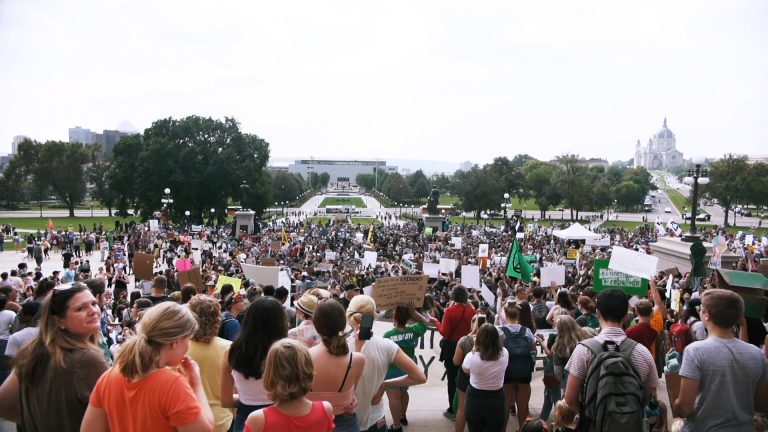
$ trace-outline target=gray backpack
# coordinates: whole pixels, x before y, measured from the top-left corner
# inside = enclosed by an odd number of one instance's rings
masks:
[[[628,337],[618,345],[611,341],[601,342],[593,338],[580,343],[592,351],[595,356],[589,368],[583,387],[580,419],[577,431],[603,431],[640,432],[647,430],[643,389],[641,380],[631,361],[631,354],[637,343]],[[613,346],[616,350],[609,350],[608,346]]]

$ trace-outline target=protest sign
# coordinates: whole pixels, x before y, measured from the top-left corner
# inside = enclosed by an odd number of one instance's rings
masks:
[[[480,244],[479,246],[478,253],[478,257],[488,257],[489,255],[489,245],[487,244]]]
[[[435,263],[423,263],[423,273],[431,278],[437,278],[439,273],[439,264]]]
[[[605,259],[594,259],[593,284],[593,288],[596,293],[605,289],[614,288],[620,289],[630,295],[637,295],[646,296],[649,284],[648,280],[621,272],[609,269],[609,262]]]
[[[542,287],[546,287],[550,286],[553,281],[559,286],[565,285],[565,266],[557,265],[553,266],[545,267],[540,268],[541,276],[541,280],[540,284]]]
[[[150,231],[157,232],[159,231],[159,221],[156,219],[150,219],[149,221],[149,225]]]
[[[595,239],[589,239],[591,238],[586,239],[585,244],[586,245],[592,246],[603,247],[610,246],[610,237],[603,237],[605,238]]]
[[[480,289],[480,267],[476,265],[462,265],[461,270],[461,282],[464,287],[469,288]]]
[[[333,269],[334,265],[331,263],[320,263],[315,266],[316,270],[327,272],[331,272]]]
[[[439,267],[439,273],[453,273],[457,267],[457,261],[453,259],[444,258],[440,258]]]
[[[166,236],[168,240],[172,240],[176,238],[176,234],[173,232],[169,232],[171,231],[167,232],[166,231]]]
[[[194,232],[201,232],[203,228],[203,226],[201,225],[192,225],[191,227],[191,231]]]
[[[451,238],[451,242],[454,246],[453,247],[453,249],[461,249],[462,247],[462,237],[453,237]]]
[[[337,253],[333,251],[326,251],[325,254],[325,259],[332,261],[337,259]]]
[[[573,248],[568,248],[566,254],[566,258],[571,260],[575,260],[577,256],[577,250]]]
[[[496,298],[495,296],[487,286],[483,283],[480,290],[480,293],[486,303],[492,307],[494,307],[495,306]]]
[[[281,242],[279,241],[272,241],[270,245],[271,250],[276,251],[280,249],[281,247]]]
[[[277,287],[284,287],[291,291],[291,280],[289,272],[287,270],[283,270],[279,272],[278,281]],[[290,295],[289,298],[290,300]]]
[[[140,280],[152,280],[153,276],[153,270],[154,258],[151,254],[141,253],[135,253],[133,263],[133,270],[136,278]]]
[[[374,267],[376,266],[378,257],[377,252],[373,251],[365,251],[364,253],[363,262],[363,266],[366,267],[370,265],[370,266]]]
[[[260,261],[261,265],[266,266],[277,266],[277,260],[273,258],[262,258]]]
[[[237,278],[225,276],[218,276],[215,288],[215,292],[219,293],[223,285],[228,283],[232,285],[235,293],[239,293],[241,286],[242,281]]]
[[[428,277],[420,275],[408,275],[377,279],[372,288],[371,294],[379,310],[383,310],[394,309],[399,303],[404,305],[410,302],[414,302],[417,307],[423,303],[427,288]]]
[[[194,285],[198,292],[204,292],[205,287],[199,267],[193,267],[189,270],[177,273],[177,279],[179,283],[179,286],[183,287],[184,285],[189,284]]]
[[[433,233],[433,227],[426,227],[425,230],[425,235],[432,235]]]
[[[516,234],[516,238],[519,239],[524,239],[525,237],[525,233],[523,232],[517,232]]]
[[[262,266],[246,264],[241,264],[241,266],[246,278],[255,280],[258,284],[278,286],[278,280],[279,268],[274,266]]]
[[[186,271],[191,269],[192,268],[190,259],[177,259],[176,262],[176,270],[179,271]]]
[[[629,274],[630,275],[648,279],[655,275],[658,262],[658,257],[616,246],[612,250],[612,255],[608,267],[613,270]]]
[[[254,257],[247,257],[244,262],[248,264],[256,264],[256,258]]]

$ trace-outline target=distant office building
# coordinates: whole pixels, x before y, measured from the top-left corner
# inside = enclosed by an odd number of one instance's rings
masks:
[[[760,162],[764,163],[768,163],[768,154],[760,154],[756,155],[751,155],[747,156],[747,162],[751,164],[757,163]]]
[[[463,161],[465,162],[461,162],[459,168],[460,170],[466,172],[471,170],[473,166],[472,162],[468,161]]]
[[[18,135],[13,138],[12,145],[12,155],[13,155],[17,154],[18,150],[18,145],[25,140],[30,139],[32,139],[27,136],[23,135]]]
[[[131,133],[118,131],[119,130],[105,130],[101,133],[93,132],[89,129],[78,127],[69,129],[69,143],[95,144],[99,144],[104,154],[105,154],[111,151],[120,138],[131,135]]]
[[[649,170],[664,170],[683,164],[683,154],[676,149],[676,136],[667,126],[667,120],[665,118],[661,129],[650,139],[646,145],[641,145],[640,140],[637,141],[634,162],[634,168],[643,167]]]
[[[383,161],[332,160],[320,160],[311,159],[307,160],[298,160],[288,165],[288,172],[301,175],[306,180],[312,172],[319,174],[326,172],[330,175],[330,183],[346,183],[355,184],[357,174],[374,174],[376,168],[381,173],[386,173],[390,174],[398,172],[398,167],[394,166],[389,166]]]

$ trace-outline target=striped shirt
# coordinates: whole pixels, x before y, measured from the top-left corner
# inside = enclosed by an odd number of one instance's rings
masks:
[[[658,379],[654,360],[647,348],[641,344],[638,343],[631,354],[631,360],[637,372],[644,387],[649,389],[653,392],[658,386]],[[581,344],[577,344],[566,366],[566,370],[572,375],[577,377],[583,381],[585,380],[590,366],[595,356],[590,349]],[[621,328],[607,327],[600,332],[595,338],[602,343],[607,340],[615,342],[618,346],[627,336]]]

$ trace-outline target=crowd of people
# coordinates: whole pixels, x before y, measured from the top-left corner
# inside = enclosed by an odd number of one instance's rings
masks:
[[[442,415],[454,422],[455,431],[502,431],[511,423],[521,430],[637,430],[638,425],[659,430],[762,430],[763,414],[768,412],[767,320],[745,315],[742,297],[717,285],[717,278],[662,272],[650,280],[647,295],[632,297],[617,289],[594,291],[594,259],[610,258],[612,245],[652,254],[658,231],[650,224],[631,230],[606,226],[593,229],[608,238],[609,246],[590,246],[578,241],[562,241],[552,234],[555,226],[515,223],[499,228],[470,225],[450,226],[450,232],[427,234],[421,224],[387,220],[372,229],[341,220],[319,225],[302,219],[262,225],[257,235],[236,235],[227,227],[209,228],[197,233],[150,229],[142,224],[29,232],[29,251],[18,248],[19,265],[0,275],[0,346],[3,350],[0,416],[24,431],[70,430],[103,431],[179,430],[184,431],[401,431],[408,428],[409,387],[426,383],[425,370],[415,361],[418,342],[431,327],[441,335],[439,359],[445,369],[447,407]],[[428,279],[423,303],[405,302],[389,311],[378,311],[375,298],[364,292],[380,278],[422,273],[424,263],[437,263],[442,259],[456,259],[456,269]],[[534,272],[530,282],[508,275],[506,260],[514,241],[532,261]],[[290,282],[277,287],[246,277],[244,263],[277,265]],[[738,269],[756,272],[768,246],[760,243],[743,251]],[[660,377],[677,374],[680,390],[666,407],[656,393]],[[492,296],[462,285],[461,265],[480,265],[480,279]],[[566,265],[565,284],[540,286],[541,268],[551,264]],[[132,277],[137,253],[152,254],[155,269],[149,281]],[[541,359],[544,406],[530,407],[534,371]],[[200,270],[202,285],[180,283],[178,259]],[[671,278],[671,287],[682,292],[677,310],[662,285]],[[391,329],[379,336],[372,331],[380,316],[392,321]],[[621,369],[625,378],[605,384],[599,379]],[[725,234],[730,248],[740,248],[738,235]],[[240,286],[217,283],[222,276],[240,279]],[[42,262],[57,261],[57,269],[45,275]],[[378,253],[376,263],[363,259],[370,250]],[[479,245],[488,245],[488,254],[478,257]],[[578,259],[569,258],[572,249],[578,250]],[[719,233],[705,230],[705,239]],[[7,225],[3,233],[17,232]]]

